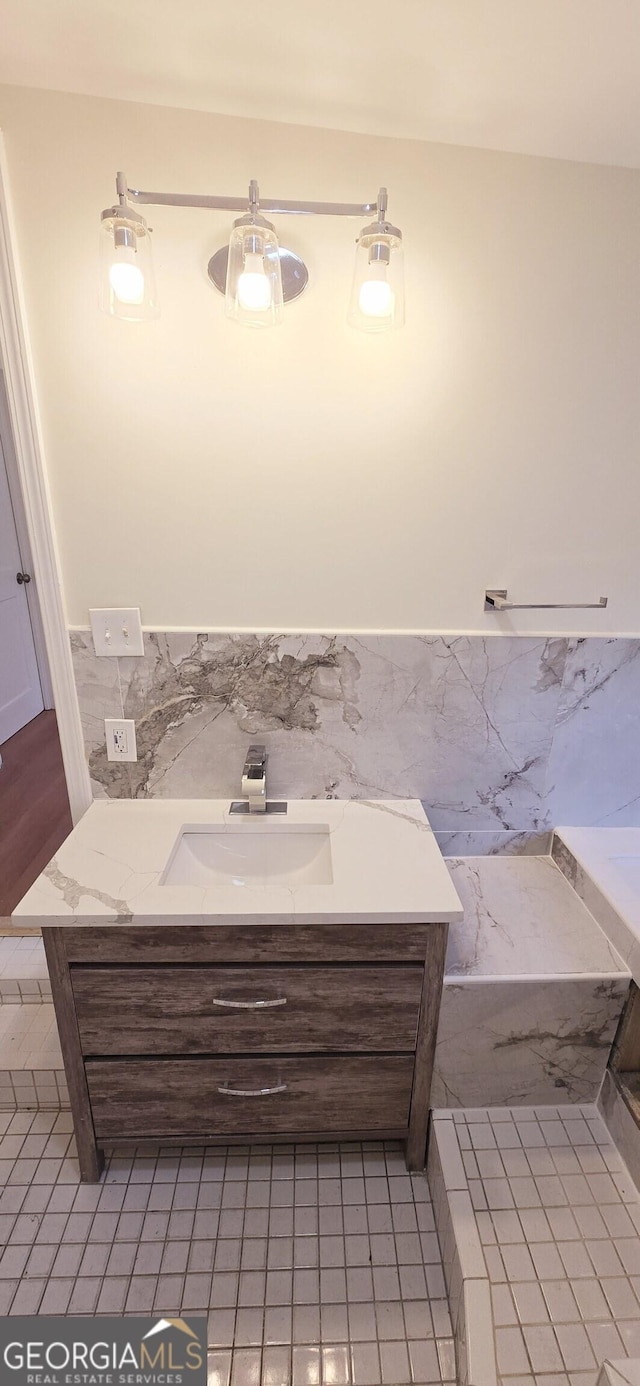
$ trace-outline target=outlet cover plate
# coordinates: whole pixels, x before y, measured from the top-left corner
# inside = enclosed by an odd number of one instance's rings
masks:
[[[131,719],[104,719],[107,753],[107,761],[137,762],[137,749],[136,742],[135,721]],[[118,749],[121,743],[124,749]]]
[[[144,650],[140,608],[118,609],[101,608],[89,610],[90,620],[96,656],[143,656]]]

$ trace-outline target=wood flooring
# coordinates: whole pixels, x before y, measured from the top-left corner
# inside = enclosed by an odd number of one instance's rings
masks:
[[[55,711],[44,711],[3,744],[0,750],[3,762],[0,771],[0,932],[6,932],[6,919],[69,833],[72,825],[56,721]]]

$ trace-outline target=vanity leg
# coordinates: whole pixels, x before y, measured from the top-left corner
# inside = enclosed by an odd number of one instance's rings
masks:
[[[423,1171],[426,1163],[426,1151],[432,1077],[443,984],[448,928],[447,923],[434,923],[428,927],[426,958],[418,1028],[414,1075],[409,1124],[409,1132],[406,1144],[406,1163],[409,1171]]]
[[[65,1071],[69,1092],[82,1182],[97,1183],[104,1166],[104,1154],[97,1147],[74,1004],[71,980],[64,942],[65,927],[44,927],[42,932]]]

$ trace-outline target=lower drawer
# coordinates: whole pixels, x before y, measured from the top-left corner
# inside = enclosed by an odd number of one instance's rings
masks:
[[[382,1055],[378,1056],[233,1059],[207,1058],[112,1061],[101,1059],[87,1060],[86,1072],[97,1141],[139,1138],[303,1132],[400,1130],[408,1127],[413,1071],[413,1056]]]

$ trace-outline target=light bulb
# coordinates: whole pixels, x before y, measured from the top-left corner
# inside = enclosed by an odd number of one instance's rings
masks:
[[[100,306],[107,314],[128,321],[150,320],[158,315],[149,229],[144,219],[126,200],[126,181],[123,174],[118,174],[117,183],[119,199],[118,205],[104,210],[101,215],[100,252],[101,271],[100,276]]]
[[[238,278],[237,291],[239,305],[244,310],[261,312],[270,310],[271,304],[271,285],[264,268],[264,257],[258,253],[249,252],[245,255],[243,271]]]
[[[358,300],[360,311],[368,317],[375,317],[379,318],[391,316],[394,310],[395,296],[392,288],[387,279],[387,265],[382,262],[370,262],[368,269],[368,276],[360,286]]]
[[[114,294],[119,301],[126,304],[141,304],[144,298],[145,282],[143,272],[138,266],[127,261],[117,260],[112,263],[109,270],[109,282]]]

